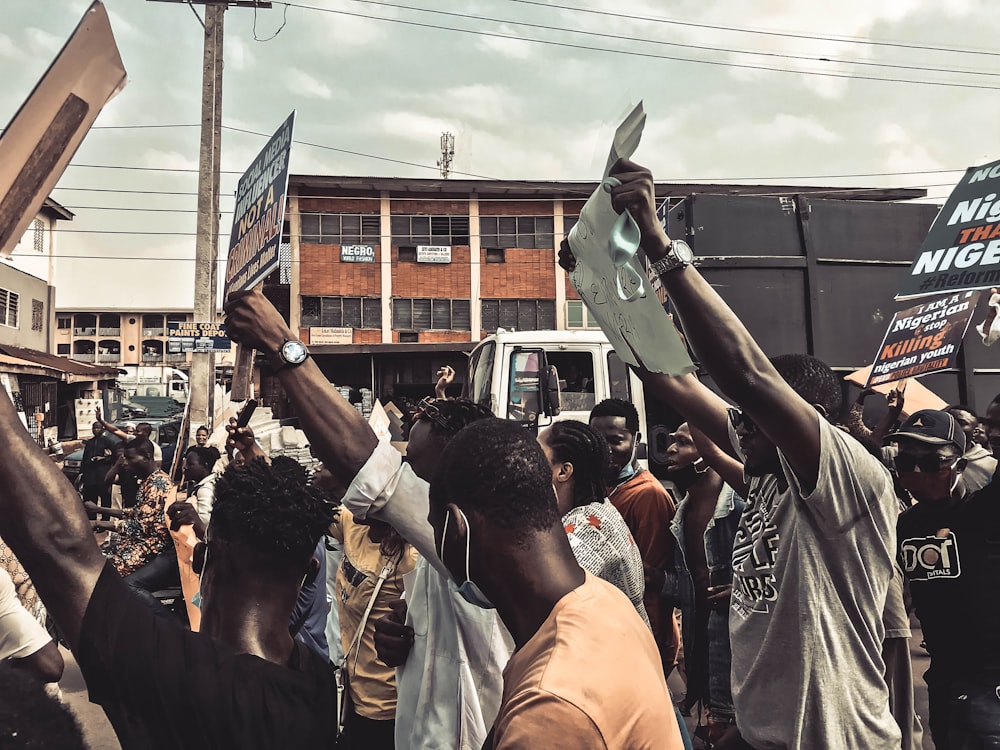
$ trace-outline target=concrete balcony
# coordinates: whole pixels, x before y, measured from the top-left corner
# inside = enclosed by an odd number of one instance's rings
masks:
[[[97,361],[103,363],[118,363],[121,359],[121,355],[118,353],[113,353],[109,354],[99,354]]]
[[[173,364],[185,364],[188,360],[187,354],[183,353],[169,353],[165,355],[165,362]]]
[[[74,354],[70,355],[70,358],[76,361],[94,363],[96,358],[96,354],[90,353],[88,354]]]
[[[73,328],[73,335],[78,336],[92,336],[97,335],[97,328]]]
[[[143,354],[141,362],[146,363],[162,363],[164,360],[164,355],[160,354]]]
[[[143,328],[141,336],[146,337],[163,337],[165,333],[163,328]]]
[[[105,328],[103,327],[98,329],[98,335],[103,336],[119,337],[121,334],[121,328]]]

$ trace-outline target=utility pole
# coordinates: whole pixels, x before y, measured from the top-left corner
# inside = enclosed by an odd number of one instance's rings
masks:
[[[212,4],[205,5],[205,27],[203,61],[201,133],[200,144],[194,290],[194,319],[198,322],[216,322],[216,271],[218,255],[219,201],[219,172],[221,153],[221,114],[223,71],[223,49],[225,4]],[[190,425],[212,424],[214,415],[214,353],[193,353],[190,374]]]

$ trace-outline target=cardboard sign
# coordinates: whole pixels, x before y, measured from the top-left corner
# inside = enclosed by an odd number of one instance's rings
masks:
[[[967,292],[962,294],[948,295],[921,304],[896,313],[888,328],[872,367],[866,387],[876,386],[953,367],[959,350],[979,299],[980,292]]]
[[[289,169],[289,162],[295,112],[293,111],[268,142],[239,180],[229,250],[224,290],[224,300],[231,292],[252,289],[279,266],[278,250],[282,234]]]
[[[578,221],[569,234],[568,241],[577,260],[576,268],[570,275],[571,282],[586,306],[592,320],[597,321],[619,356],[626,363],[669,375],[678,375],[693,371],[694,367],[673,324],[667,316],[651,285],[644,280],[646,273],[637,256],[616,263],[610,248],[612,231],[622,218],[615,212],[603,181],[583,206]],[[638,146],[645,120],[641,101],[625,119],[616,132],[602,180],[607,179],[609,170],[620,157],[629,158]]]
[[[8,257],[40,209],[105,104],[126,85],[126,75],[104,5],[96,0],[90,6],[68,41],[0,137],[0,256]]]
[[[967,290],[986,289],[1000,285],[1000,160],[980,167],[971,167],[953,191],[935,220],[895,298],[902,300]]]

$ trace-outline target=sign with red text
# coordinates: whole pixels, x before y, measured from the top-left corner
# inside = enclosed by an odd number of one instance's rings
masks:
[[[289,170],[289,162],[295,113],[293,111],[271,138],[240,179],[238,183],[225,280],[224,299],[232,292],[251,289],[279,267],[278,249],[281,240]]]
[[[936,298],[896,313],[886,332],[865,387],[872,387],[953,367],[960,347],[980,297],[980,292],[965,292]]]
[[[1000,286],[1000,160],[980,167],[970,167],[937,216],[896,296],[900,300]]]

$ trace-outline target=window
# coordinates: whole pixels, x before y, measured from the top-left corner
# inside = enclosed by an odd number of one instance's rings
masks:
[[[590,317],[589,312],[584,304],[581,300],[568,300],[566,303],[567,318],[567,329],[599,329],[600,327],[596,320]]]
[[[416,248],[415,246],[410,246],[406,247],[398,247],[398,260],[401,262],[411,262],[415,263],[417,261]]]
[[[32,302],[32,331],[44,331],[44,304],[41,300],[33,299]]]
[[[462,215],[430,216],[411,215],[392,215],[391,220],[391,231],[394,244],[401,246],[432,245],[457,245],[468,246],[470,242],[469,217]]]
[[[68,329],[72,328],[72,318],[69,316],[57,316],[57,329]]]
[[[306,327],[346,327],[362,329],[381,329],[381,302],[380,298],[360,297],[315,297],[303,296],[301,300],[301,326]]]
[[[57,354],[60,355],[66,356],[71,353],[71,349],[70,344],[57,344]]]
[[[33,248],[34,252],[40,254],[44,253],[45,245],[44,241],[45,237],[45,223],[37,217],[32,224],[33,236]]]
[[[355,244],[380,245],[380,216],[376,214],[305,213],[300,216],[301,222],[301,239],[302,243],[348,245]]]
[[[628,401],[632,400],[629,377],[629,369],[614,350],[608,353],[608,372],[610,387],[610,393],[612,398],[618,398]]]
[[[563,409],[569,411],[589,411],[595,406],[594,357],[590,351],[547,351],[547,360],[549,365],[556,367],[560,381],[561,403]]]
[[[509,248],[538,249],[554,249],[554,220],[552,216],[519,216],[515,217],[493,216],[480,217],[480,236],[482,246]]]
[[[18,327],[19,297],[17,293],[4,289],[0,289],[0,325],[16,328]]]
[[[409,330],[471,330],[470,300],[461,299],[420,299],[398,298],[393,300],[393,329],[402,331]]]
[[[551,300],[521,300],[513,299],[495,300],[483,299],[482,304],[482,329],[488,331],[494,331],[500,327],[510,330],[550,330],[555,328],[555,303]]]
[[[487,248],[485,252],[485,258],[487,263],[505,263],[505,248]]]

